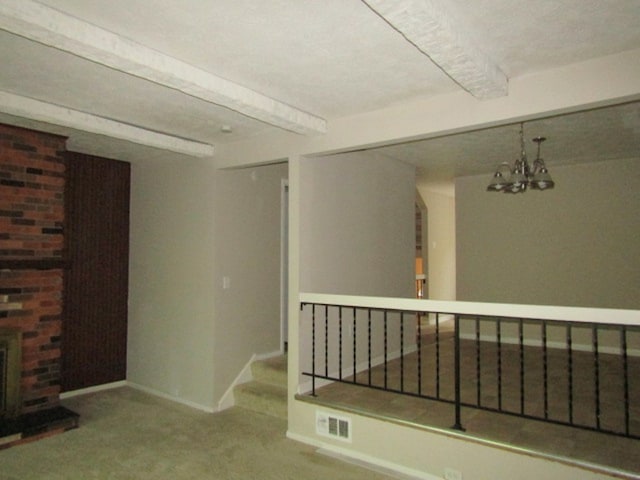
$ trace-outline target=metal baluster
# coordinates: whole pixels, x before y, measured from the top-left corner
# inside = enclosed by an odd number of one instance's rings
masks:
[[[481,401],[481,362],[480,339],[480,320],[477,316],[475,320],[475,324],[476,348],[476,382],[477,386],[476,391],[476,398],[477,406],[480,407],[482,402]]]
[[[328,324],[329,322],[328,317],[329,317],[328,313],[329,309],[328,305],[325,305],[325,377],[328,377],[329,373],[328,372],[328,368],[329,360],[328,362],[329,354],[328,356],[329,342],[329,329]]]
[[[543,352],[543,383],[544,405],[544,418],[548,420],[548,361],[547,338],[547,325],[546,321],[542,321],[542,330]]]
[[[339,379],[342,380],[342,374],[343,352],[343,323],[342,310],[342,306],[339,306],[338,309],[339,333]]]
[[[520,413],[524,416],[525,406],[525,386],[524,382],[525,378],[524,359],[524,340],[523,323],[523,319],[519,319],[518,327],[519,339],[520,361]]]
[[[440,328],[439,313],[436,313],[436,319],[435,317],[436,325],[436,398],[440,400],[440,339],[439,330]]]
[[[386,391],[388,384],[388,380],[387,375],[388,375],[387,352],[387,342],[388,342],[387,338],[388,332],[387,333],[388,328],[387,323],[388,318],[387,315],[388,314],[387,310],[384,310],[383,317],[384,326],[383,324],[384,332],[384,388]]]
[[[501,334],[501,320],[499,317],[496,321],[497,352],[497,378],[498,400],[498,410],[502,412],[502,357]]]
[[[400,391],[404,393],[404,318],[405,312],[401,312],[400,315]]]
[[[627,337],[627,330],[626,326],[621,326],[621,337],[623,360],[623,377],[625,413],[625,435],[630,436],[630,415],[629,410],[630,406],[629,399],[629,387],[628,364]]]
[[[422,373],[422,366],[421,362],[422,352],[422,346],[421,327],[421,323],[422,322],[418,321],[417,348],[417,363],[418,385],[417,384],[418,391],[418,395],[422,395],[422,379],[421,381]]]
[[[600,379],[599,356],[598,337],[598,333],[596,324],[592,324],[592,330],[594,370],[594,383],[595,405],[596,428],[600,430],[600,417],[601,413],[600,398]]]
[[[316,377],[315,368],[315,361],[316,343],[315,336],[316,324],[315,307],[315,303],[312,306],[312,396],[316,396],[315,389],[315,381]]]
[[[357,373],[356,369],[357,361],[357,328],[356,317],[357,311],[355,307],[353,309],[352,323],[353,335],[353,383],[357,383]]]
[[[452,428],[458,430],[465,430],[462,426],[461,419],[461,365],[460,334],[460,319],[458,315],[455,315],[454,320],[454,371],[455,393],[455,422]]]
[[[568,382],[568,400],[569,422],[571,424],[573,424],[573,364],[572,341],[572,329],[571,324],[567,324],[566,328],[567,332],[567,360]]]
[[[372,364],[372,360],[371,356],[372,352],[371,344],[372,334],[371,309],[368,309],[368,385],[371,386],[372,382],[372,370],[371,372]]]

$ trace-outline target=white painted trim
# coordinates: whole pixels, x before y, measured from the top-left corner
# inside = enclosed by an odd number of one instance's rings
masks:
[[[488,303],[415,299],[403,298],[376,297],[322,294],[312,293],[300,293],[299,300],[303,303],[313,303],[366,308],[392,309],[419,312],[439,312],[449,314],[480,315],[548,320],[558,320],[577,323],[590,323],[628,325],[640,326],[640,310],[632,310],[552,306]]]
[[[215,409],[209,406],[202,405],[198,403],[187,400],[173,396],[157,390],[128,381],[127,386],[154,396],[178,403],[182,404],[195,409],[209,413],[216,413]]]
[[[10,32],[117,70],[182,92],[205,101],[219,105],[264,122],[298,133],[326,133],[326,120],[290,106],[250,89],[217,76],[150,48],[49,7],[30,0],[3,0],[0,4],[0,28]]]
[[[432,480],[441,480],[441,478],[418,470],[412,469],[396,463],[387,461],[376,457],[324,442],[318,439],[308,437],[292,432],[289,429],[286,434],[287,438],[318,448],[320,453],[326,455],[330,454],[334,457],[378,472],[390,474],[391,472],[400,478],[409,479]]]
[[[129,387],[157,397],[185,405],[192,408],[210,413],[216,413],[215,409],[193,402],[170,395],[163,392],[128,381],[120,381],[116,382],[99,385],[73,391],[65,392],[60,395],[60,399],[67,399],[87,394],[124,387]]]
[[[0,91],[0,111],[13,115],[54,124],[83,131],[119,139],[142,145],[163,149],[178,153],[199,157],[212,157],[214,153],[214,146],[148,130],[94,115],[21,96],[2,91]]]
[[[260,361],[265,360],[283,355],[282,351],[277,350],[275,351],[269,352],[255,355],[255,361]]]
[[[71,398],[78,396],[109,390],[124,387],[129,383],[125,380],[121,381],[113,382],[94,386],[61,393],[59,398],[63,400]]]

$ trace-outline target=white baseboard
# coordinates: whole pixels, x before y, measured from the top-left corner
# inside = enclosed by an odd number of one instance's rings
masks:
[[[378,458],[342,447],[326,443],[315,438],[311,438],[287,431],[286,436],[290,439],[318,448],[318,453],[326,455],[381,473],[398,478],[409,480],[441,480],[442,477],[437,476]]]
[[[103,384],[89,387],[61,393],[60,395],[60,399],[66,399],[87,394],[123,387],[128,385],[126,380],[119,381],[105,384]]]
[[[171,401],[182,404],[195,409],[209,413],[215,413],[216,409],[215,408],[187,400],[173,396],[157,390],[144,386],[129,381],[125,384],[130,387],[155,396]]]
[[[284,353],[280,350],[276,350],[278,351],[267,352],[269,353],[257,354],[255,356],[255,360],[258,361],[264,360],[284,355]]]
[[[261,354],[254,354],[249,361],[243,368],[226,391],[219,401],[216,408],[214,408],[173,396],[149,387],[125,380],[62,393],[59,398],[63,399],[127,386],[161,398],[179,403],[209,413],[213,413],[233,407],[235,403],[233,396],[233,390],[236,385],[249,382],[253,379],[251,372],[251,365],[254,361],[258,361],[267,359],[282,355],[282,351],[275,351]]]

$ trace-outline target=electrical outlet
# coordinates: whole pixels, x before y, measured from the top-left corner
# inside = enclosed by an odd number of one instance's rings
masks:
[[[463,479],[462,474],[461,472],[450,468],[445,468],[444,471],[444,479],[447,480],[461,480]]]

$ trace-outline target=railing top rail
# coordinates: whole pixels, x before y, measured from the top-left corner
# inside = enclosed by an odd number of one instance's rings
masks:
[[[557,320],[569,322],[640,326],[640,310],[611,309],[599,308],[509,304],[433,300],[402,298],[341,295],[334,294],[300,293],[299,297],[300,303],[322,304],[348,307],[367,308],[450,314],[489,316],[547,320]]]

